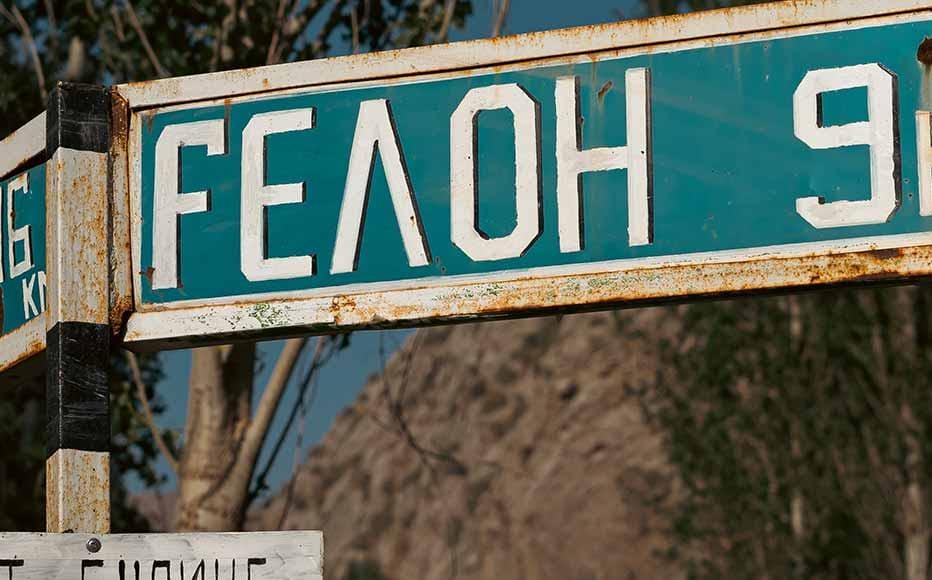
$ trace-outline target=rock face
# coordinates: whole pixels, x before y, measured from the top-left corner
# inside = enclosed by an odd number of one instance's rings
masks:
[[[251,521],[254,529],[277,529],[286,506],[283,529],[323,529],[328,579],[537,579],[570,580],[683,578],[683,574],[659,554],[669,546],[662,511],[676,496],[676,484],[658,435],[643,419],[638,397],[632,393],[658,376],[659,337],[675,335],[675,319],[667,309],[647,310],[465,325],[418,331],[391,360],[384,373],[371,379],[355,404],[343,413],[297,475],[289,501],[287,488],[269,501]]]

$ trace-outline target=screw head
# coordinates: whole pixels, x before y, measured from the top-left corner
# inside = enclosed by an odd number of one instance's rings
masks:
[[[86,543],[86,547],[88,551],[92,553],[98,553],[102,546],[101,541],[97,538],[90,538]]]

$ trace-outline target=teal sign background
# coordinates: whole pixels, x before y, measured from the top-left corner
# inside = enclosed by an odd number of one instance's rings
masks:
[[[3,280],[0,284],[2,295],[2,332],[6,334],[18,328],[44,311],[44,287],[40,288],[43,283],[39,278],[39,273],[46,270],[46,165],[41,165],[27,171],[29,188],[25,193],[21,190],[14,191],[14,217],[13,230],[30,225],[30,248],[33,267],[14,278],[11,274],[12,265],[9,256],[10,229],[8,222],[7,192],[11,181],[20,174],[0,182],[0,221],[1,227],[0,262],[3,272]],[[16,263],[24,258],[25,248],[23,242],[16,242],[13,247]],[[32,303],[27,305],[28,299],[23,295],[30,292],[32,296]],[[32,304],[39,311],[32,310]]]
[[[179,216],[179,288],[154,291],[145,275],[140,278],[143,303],[155,303],[494,272],[605,261],[932,231],[932,218],[919,217],[914,111],[929,107],[929,73],[916,59],[917,47],[932,30],[926,21],[592,62],[586,59],[579,63],[388,86],[259,98],[247,102],[146,114],[142,127],[141,202],[141,272],[152,266],[152,228],[155,143],[166,125],[227,118],[228,153],[209,157],[205,147],[184,147],[181,156],[181,191],[211,190],[209,212]],[[543,234],[521,258],[475,263],[450,241],[450,116],[470,88],[517,82],[541,104]],[[815,151],[794,137],[792,95],[807,71],[878,62],[898,76],[902,185],[902,205],[886,224],[816,230],[796,212],[796,198],[822,195],[827,202],[870,198],[869,148],[865,146]],[[584,175],[584,250],[576,253],[560,253],[557,232],[554,87],[556,78],[573,75],[579,77],[583,149],[626,145],[624,71],[637,67],[650,68],[653,152],[653,244],[629,248],[627,230],[627,178],[625,170]],[[329,274],[359,102],[374,99],[389,99],[431,255],[430,266],[409,268],[378,155],[373,176],[356,272]],[[318,273],[307,278],[249,283],[240,271],[240,186],[242,129],[257,112],[315,107],[317,125],[311,130],[269,136],[267,143],[267,184],[305,182],[307,195],[304,203],[268,208],[268,257],[315,254]],[[514,226],[514,139],[511,114],[492,110],[479,115],[479,227],[491,236],[506,235]],[[867,120],[866,89],[853,89],[824,96],[824,125]]]

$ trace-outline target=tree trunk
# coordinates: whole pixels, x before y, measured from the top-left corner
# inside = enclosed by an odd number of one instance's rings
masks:
[[[189,390],[189,401],[184,444],[179,465],[179,494],[175,526],[178,531],[234,531],[242,529],[250,499],[249,490],[259,455],[284,392],[306,342],[306,337],[286,341],[254,413],[252,409],[256,347],[253,343],[193,350]]]
[[[794,468],[793,481],[791,487],[790,510],[790,520],[794,546],[793,562],[793,573],[796,578],[806,578],[805,559],[805,544],[806,540],[805,517],[805,501],[801,490],[802,480],[802,464],[803,460],[799,421],[794,417],[791,421],[791,455]],[[804,338],[803,321],[799,296],[788,296],[787,300],[790,322],[790,329],[791,351],[800,357],[800,364],[803,364]],[[804,369],[798,376],[802,377],[808,374]]]
[[[253,388],[253,369],[256,345],[249,343],[232,346],[200,348],[192,351],[192,367],[190,376],[188,413],[184,437],[184,448],[179,467],[179,496],[175,528],[181,531],[225,531],[241,529],[245,514],[245,506],[251,472],[244,474],[242,469],[237,469],[237,456],[249,423]]]
[[[927,580],[929,570],[930,528],[927,493],[925,489],[923,448],[922,441],[924,432],[909,403],[903,402],[901,406],[900,415],[905,436],[906,458],[906,487],[903,505],[904,549],[904,562],[907,580]],[[917,363],[914,371],[918,377],[927,377],[929,350],[929,315],[927,299],[927,287],[920,284],[913,299],[913,329]]]
[[[906,437],[906,486],[903,502],[904,561],[906,572],[906,580],[927,580],[929,567],[930,525],[927,518],[926,499],[922,478],[922,447],[917,434],[917,423],[911,409],[904,403],[900,411]]]

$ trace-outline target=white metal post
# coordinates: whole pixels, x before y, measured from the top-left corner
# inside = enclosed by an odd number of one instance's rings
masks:
[[[110,429],[108,375],[109,351],[108,202],[109,90],[102,87],[60,83],[50,97],[47,119],[48,186],[47,191],[47,268],[48,272],[47,355],[47,416],[46,519],[48,532],[108,533],[110,528]]]

